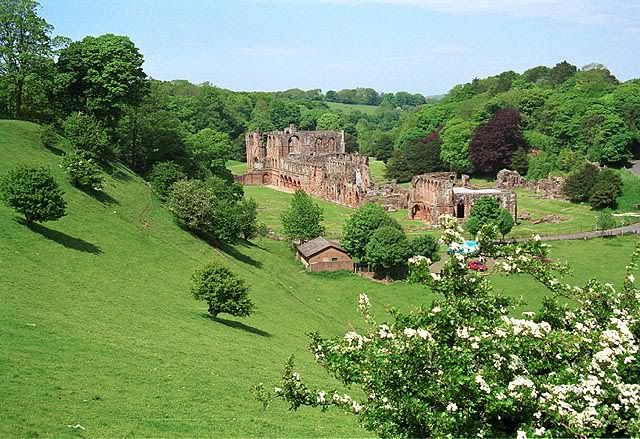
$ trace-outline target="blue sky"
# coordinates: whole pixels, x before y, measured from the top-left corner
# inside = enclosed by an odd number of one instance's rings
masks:
[[[604,63],[620,80],[640,77],[640,2],[635,0],[210,0],[41,0],[40,14],[55,27],[55,33],[77,40],[85,36],[111,33],[128,35],[144,54],[146,74],[158,79],[186,79],[198,83],[206,81],[233,90],[282,90],[290,88],[338,89],[365,86],[388,92],[401,90],[429,95],[443,93],[456,84],[508,70],[522,71],[537,65],[552,65],[565,59],[579,67],[592,62]]]

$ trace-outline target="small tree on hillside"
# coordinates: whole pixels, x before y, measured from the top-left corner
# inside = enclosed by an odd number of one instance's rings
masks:
[[[403,231],[397,228],[388,226],[382,226],[374,231],[365,249],[365,261],[371,265],[376,272],[381,271],[388,275],[392,271],[400,268],[406,266],[408,258],[411,256],[412,251],[408,241]]]
[[[440,261],[439,244],[437,239],[432,235],[424,235],[410,241],[411,256],[423,256],[429,259],[433,262]]]
[[[105,179],[100,168],[92,158],[83,156],[81,153],[73,152],[65,155],[62,161],[61,165],[70,183],[75,187],[84,191],[99,191],[103,189],[105,184]]]
[[[246,286],[243,280],[235,275],[227,268],[215,262],[211,262],[206,266],[193,274],[192,279],[191,292],[197,300],[205,300],[208,304],[208,313],[215,319],[221,313],[226,313],[234,316],[241,317],[249,316],[252,312],[254,308],[254,304],[248,297],[248,293],[249,287]]]
[[[105,158],[112,152],[109,143],[109,136],[103,126],[92,116],[82,113],[73,113],[64,121],[63,126],[65,136],[79,153],[91,156],[101,160]]]
[[[383,226],[389,226],[401,231],[401,226],[392,218],[387,213],[382,206],[371,203],[365,203],[356,210],[355,213],[348,218],[343,228],[343,237],[341,241],[342,246],[348,251],[351,256],[361,260],[365,258],[367,244],[376,230]]]
[[[526,144],[520,127],[521,119],[519,112],[513,109],[502,109],[497,111],[493,117],[484,125],[477,128],[474,134],[469,147],[470,157],[473,164],[476,169],[483,173],[492,173],[504,168],[510,167],[514,153],[519,149],[526,150]]]
[[[66,203],[63,197],[63,192],[47,169],[36,167],[21,167],[10,171],[4,178],[0,179],[0,197],[8,207],[12,208],[24,216],[28,224],[56,220],[66,215]]]
[[[622,193],[622,189],[623,183],[621,178],[613,169],[604,169],[598,173],[595,183],[591,189],[589,198],[589,202],[594,209],[611,208],[615,208],[617,204],[616,200]]]
[[[281,219],[285,235],[291,242],[296,241],[305,242],[318,237],[322,235],[325,230],[321,223],[323,220],[323,210],[305,191],[298,189],[294,194],[290,208],[282,213]]]

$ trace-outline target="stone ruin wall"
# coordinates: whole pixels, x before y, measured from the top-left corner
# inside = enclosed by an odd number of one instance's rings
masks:
[[[302,189],[311,194],[323,199],[345,205],[356,207],[361,203],[371,185],[371,178],[368,162],[368,157],[345,153],[344,132],[330,131],[297,131],[294,125],[281,132],[271,132],[265,133],[257,132],[245,134],[248,173],[236,177],[236,181],[246,184],[270,185],[289,190]]]
[[[395,183],[390,184],[374,185],[367,193],[365,201],[382,205],[386,211],[391,212],[408,209],[410,191],[402,187]]]
[[[515,222],[517,218],[517,194],[514,192],[504,190],[499,193],[494,194],[478,193],[458,193],[454,194],[453,204],[454,208],[454,217],[455,215],[455,207],[463,204],[465,212],[464,218],[458,218],[461,219],[466,219],[471,212],[475,204],[476,200],[483,196],[490,196],[498,199],[502,208],[506,209],[511,215]]]
[[[430,224],[437,224],[440,215],[449,214],[463,221],[468,217],[477,199],[483,196],[490,196],[499,199],[502,206],[510,212],[515,220],[517,216],[517,196],[513,191],[502,190],[491,193],[473,188],[469,186],[468,176],[464,175],[458,180],[455,173],[444,173],[433,173],[416,176],[412,179],[408,205],[408,219],[421,219]],[[456,191],[456,188],[466,189],[463,191]]]
[[[456,173],[432,173],[415,176],[412,178],[408,204],[408,219],[419,219],[431,224],[436,224],[439,216],[447,213],[451,214],[453,210],[453,188],[455,185]]]
[[[566,195],[563,190],[565,178],[558,176],[550,176],[544,179],[536,181],[529,181],[516,171],[504,169],[498,172],[496,182],[496,188],[511,190],[515,188],[524,188],[535,192],[545,199],[562,200],[566,200]]]

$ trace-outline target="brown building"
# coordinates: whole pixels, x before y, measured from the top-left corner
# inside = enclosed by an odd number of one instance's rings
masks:
[[[515,220],[517,216],[517,195],[511,191],[499,189],[474,188],[469,185],[468,176],[464,175],[458,181],[456,173],[441,172],[425,174],[413,177],[409,197],[409,210],[408,215],[409,219],[420,219],[430,224],[437,224],[440,215],[449,214],[463,221],[468,217],[477,199],[483,196],[489,196],[497,198],[503,207],[509,211]]]
[[[354,207],[361,203],[371,185],[371,179],[367,156],[345,153],[344,131],[299,131],[293,125],[281,132],[252,132],[245,135],[248,172],[235,179],[243,184],[269,185],[285,189],[302,189],[306,192],[329,201]]]
[[[353,270],[353,261],[344,249],[335,241],[331,241],[321,237],[319,237],[297,246],[297,256],[309,271],[315,272],[324,271]]]

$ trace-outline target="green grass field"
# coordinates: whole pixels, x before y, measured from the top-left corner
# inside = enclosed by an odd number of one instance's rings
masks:
[[[279,401],[264,412],[249,390],[254,383],[276,384],[287,356],[295,353],[300,370],[314,384],[333,388],[335,382],[313,362],[304,333],[315,330],[330,336],[363,324],[355,309],[359,292],[368,292],[380,320],[387,318],[382,306],[391,304],[406,310],[431,301],[433,297],[425,288],[400,282],[388,286],[351,275],[314,275],[304,272],[285,243],[265,239],[220,250],[208,245],[179,228],[142,180],[122,166],[112,168],[104,194],[99,200],[72,188],[65,180],[56,153],[39,147],[36,124],[0,120],[0,175],[20,164],[47,165],[67,194],[68,217],[29,229],[19,222],[14,212],[0,204],[0,396],[0,437],[368,437],[352,417],[334,409],[326,413],[305,409],[292,413]],[[206,304],[194,301],[188,292],[191,273],[210,259],[221,261],[248,281],[257,312],[249,318],[238,319],[223,315],[218,323],[206,317]],[[576,263],[576,278],[582,280],[591,274],[615,283],[628,260],[634,241],[630,238],[553,244],[552,255]],[[540,302],[541,292],[523,279],[497,277],[498,288],[511,296],[524,295],[532,305]]]
[[[347,104],[335,102],[326,102],[331,110],[339,110],[348,113],[358,110],[366,114],[372,115],[376,113],[379,108],[378,106],[368,105],[351,104]]]
[[[226,164],[227,169],[231,171],[233,175],[238,175],[245,174],[247,171],[247,164],[244,162],[237,161],[233,160],[229,160]]]
[[[386,182],[385,174],[386,166],[383,161],[370,158],[369,162],[369,166],[371,174],[371,178],[374,183],[382,183]]]

